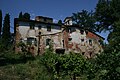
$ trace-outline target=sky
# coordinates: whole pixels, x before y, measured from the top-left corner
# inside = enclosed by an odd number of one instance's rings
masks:
[[[14,23],[14,18],[17,18],[18,17],[20,12],[22,11],[22,13],[26,13],[26,12],[30,14],[31,15],[31,19],[34,19],[36,15],[37,16],[41,16],[50,17],[54,19],[54,22],[58,22],[56,21],[61,20],[63,21],[66,17],[71,16],[72,16],[72,13],[75,13],[80,11],[84,9],[85,10],[89,11],[93,10],[94,12],[97,2],[99,1],[97,0],[0,0],[0,8],[2,11],[3,17],[4,19],[5,14],[8,13],[10,14],[10,17],[11,27],[15,26],[13,25]],[[106,37],[106,34],[99,34],[102,35],[104,37]],[[13,31],[13,28],[11,28],[11,31]]]

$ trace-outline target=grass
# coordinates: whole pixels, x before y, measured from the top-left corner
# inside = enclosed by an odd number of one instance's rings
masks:
[[[39,58],[41,57],[34,57],[28,56],[30,57],[26,56],[28,57],[21,55],[18,54],[7,52],[3,54],[0,54],[0,80],[53,80],[52,77],[52,75],[48,72],[47,71],[45,67],[40,63],[40,59]]]

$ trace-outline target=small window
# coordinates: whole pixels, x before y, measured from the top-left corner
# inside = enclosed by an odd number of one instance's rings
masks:
[[[73,38],[68,38],[69,41],[73,40],[71,39]]]
[[[51,26],[47,26],[47,31],[51,31]]]
[[[83,34],[84,34],[84,30],[80,30],[80,33]]]
[[[82,55],[86,54],[84,53],[86,52],[82,52]]]
[[[93,46],[92,45],[92,40],[89,40],[89,45]]]
[[[81,42],[84,42],[84,39],[81,39]]]
[[[34,29],[35,24],[34,23],[30,23],[30,29]]]
[[[90,59],[92,56],[92,52],[90,52]]]
[[[64,40],[62,40],[63,46],[64,49]]]
[[[39,28],[38,29],[40,30],[41,29],[41,25],[37,27]]]
[[[50,45],[50,43],[51,39],[46,39],[46,46]]]
[[[37,41],[36,38],[29,37],[28,39],[27,37],[27,44],[30,45],[34,44],[36,46],[37,45]]]
[[[30,29],[34,29],[34,26],[30,25]]]

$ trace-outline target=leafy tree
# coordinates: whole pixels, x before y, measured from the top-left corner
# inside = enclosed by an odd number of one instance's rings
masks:
[[[105,30],[110,30],[114,29],[114,25],[113,27],[114,22],[118,21],[120,16],[119,17],[120,13],[120,8],[119,10],[120,4],[120,0],[99,0],[97,5],[96,6],[95,16],[97,21],[98,23],[99,21],[98,28],[99,33],[100,32],[104,30],[107,31]]]
[[[59,19],[58,24],[62,25],[62,20],[60,20]]]
[[[120,56],[120,52],[111,52],[109,53],[103,53],[97,56],[96,60],[95,58],[95,64],[94,62],[95,68],[94,68],[96,72],[97,73],[95,73],[99,80],[119,80],[120,78],[120,62],[119,64],[120,60],[119,58]]]
[[[0,36],[1,38],[1,34],[2,24],[2,11],[0,9]]]
[[[81,54],[69,53],[71,54],[66,54],[62,56],[61,56],[60,60],[61,70],[62,70],[64,75],[68,75],[72,77],[71,78],[72,80],[76,80],[76,77],[79,76],[81,77],[84,73],[85,67],[86,69],[86,63],[85,65],[86,61],[85,59]]]
[[[30,20],[30,14],[28,13],[24,13],[24,15],[21,11],[19,14],[19,19],[25,19]]]
[[[19,19],[22,19],[23,17],[23,15],[21,11],[19,14]]]
[[[111,9],[107,0],[99,0],[97,6],[96,7],[95,16],[98,23],[99,21],[98,30],[100,32],[103,30],[111,30],[111,27],[108,27],[113,24],[114,20],[112,19],[114,19],[111,14],[112,14],[112,13]]]
[[[26,19],[30,20],[30,14],[28,13],[24,13],[23,18]]]
[[[62,77],[63,78],[67,77],[65,76],[70,76],[71,78],[71,80],[76,80],[76,77],[80,77],[84,75],[84,73],[85,75],[90,66],[89,64],[84,57],[80,54],[71,53],[69,54],[58,54],[54,53],[48,49],[43,56],[41,61],[42,63],[43,64],[44,64],[48,71],[49,72],[53,74],[54,75],[54,79],[58,79]]]
[[[109,30],[110,32],[109,36],[108,37],[108,41],[110,44],[108,47],[110,46],[110,49],[108,50],[113,50],[111,51],[118,50],[119,52],[119,47],[118,49],[119,45],[119,30],[120,30],[119,28],[120,24],[119,26],[120,20],[120,7],[119,9],[120,5],[120,0],[99,0],[98,4],[97,4],[95,13],[96,19],[99,23],[98,25],[98,29],[100,32],[104,30]]]
[[[115,22],[114,27],[115,27],[113,31],[110,33],[108,37],[109,45],[110,46],[112,50],[119,51],[120,51],[120,20],[117,22]]]
[[[74,24],[80,25],[78,26],[85,28],[83,29],[87,29],[95,32],[96,31],[95,24],[94,13],[93,12],[89,12],[85,10],[80,11],[82,12],[73,13],[73,16],[72,16]]]
[[[7,45],[10,41],[11,36],[10,33],[10,15],[8,14],[6,14],[4,18],[3,29],[2,38],[2,42]]]

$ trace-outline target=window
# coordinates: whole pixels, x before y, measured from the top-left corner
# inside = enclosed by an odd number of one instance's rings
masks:
[[[72,38],[68,38],[69,41],[72,41]]]
[[[46,46],[50,45],[50,43],[51,39],[46,39]]]
[[[64,40],[62,40],[63,46],[64,49]]]
[[[31,44],[37,45],[37,41],[36,38],[29,37],[28,39],[27,37],[27,44],[29,45],[33,45]]]
[[[92,52],[90,52],[90,59],[92,56]]]
[[[51,31],[51,26],[47,26],[47,31],[51,32],[49,31]]]
[[[92,45],[92,40],[89,40],[89,45],[93,46]]]
[[[30,23],[30,29],[34,29],[35,24],[34,23]]]
[[[40,30],[41,29],[41,25],[37,27],[39,28],[38,29]]]
[[[34,26],[30,25],[30,29],[34,29]]]
[[[86,52],[82,52],[82,55],[86,54],[84,53]]]
[[[81,42],[84,42],[84,39],[81,39]]]
[[[80,30],[80,33],[83,34],[84,34],[84,30]]]

